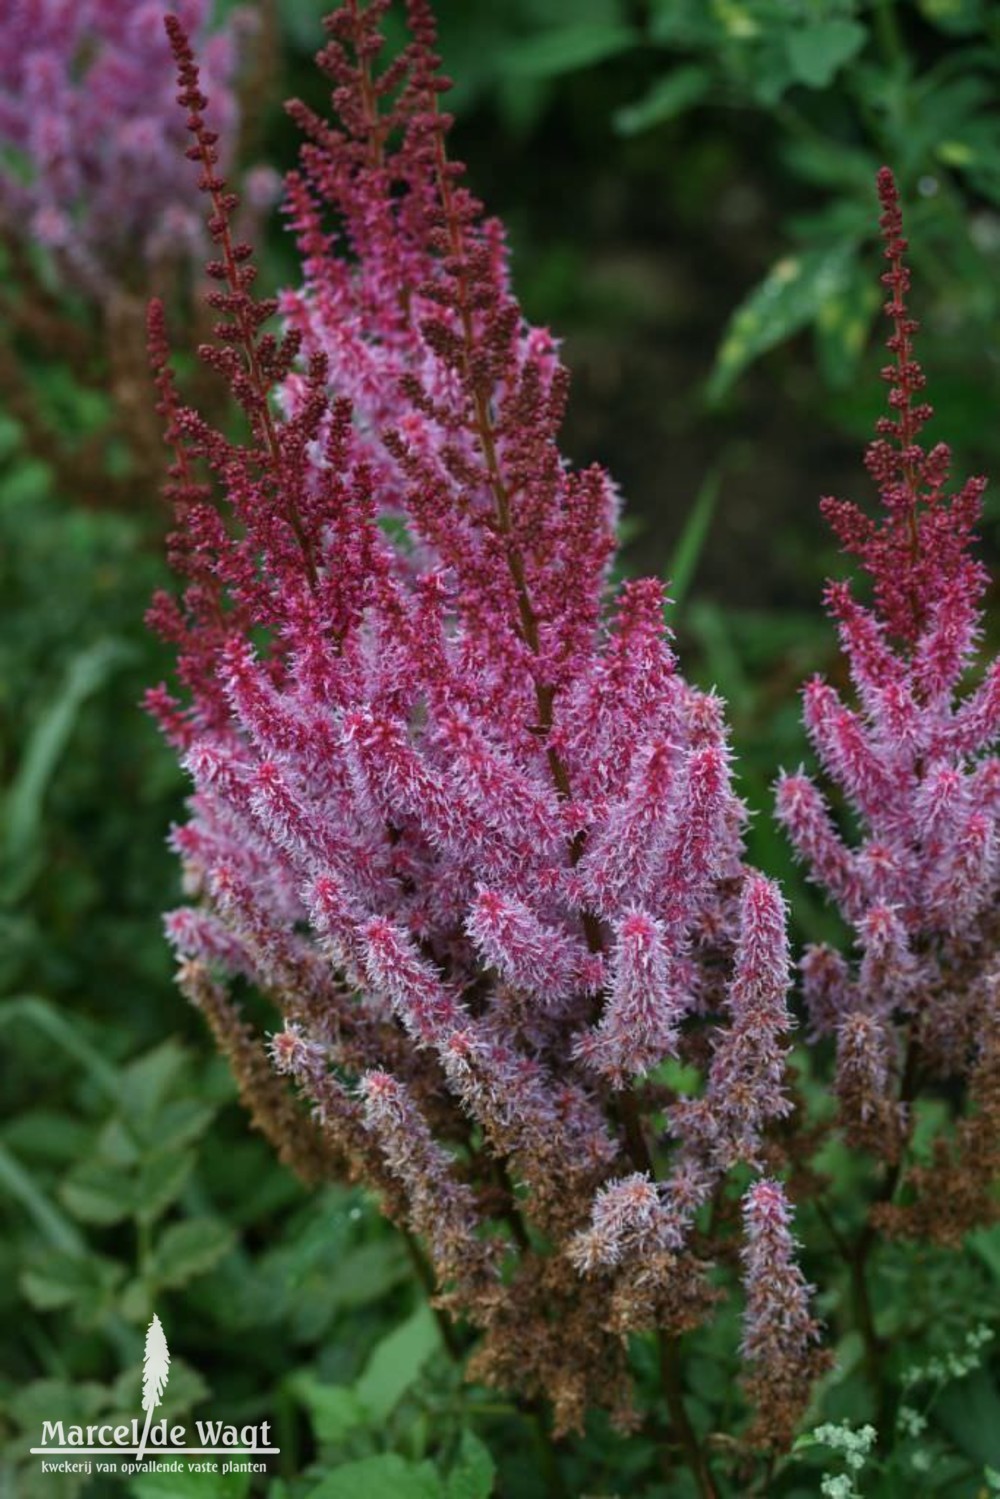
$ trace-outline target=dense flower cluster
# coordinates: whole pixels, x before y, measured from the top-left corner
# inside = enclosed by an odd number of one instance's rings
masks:
[[[6,0],[0,13],[0,226],[12,236],[25,237],[53,252],[67,278],[89,295],[102,298],[118,283],[134,284],[136,263],[201,253],[204,238],[195,194],[177,172],[177,159],[183,144],[183,123],[178,118],[159,0],[123,5],[120,0]],[[221,128],[231,140],[237,111],[233,88],[237,33],[248,17],[238,16],[211,36],[204,34],[210,8],[206,0],[186,0],[181,9],[186,27],[203,36],[202,54]]]
[[[801,1411],[801,1391],[809,1389],[813,1377],[829,1364],[829,1356],[817,1346],[821,1330],[809,1311],[809,1288],[795,1262],[795,1241],[791,1232],[791,1209],[779,1182],[762,1178],[747,1191],[743,1206],[746,1240],[742,1255],[745,1267],[746,1299],[742,1353],[749,1367],[747,1383],[757,1414],[758,1436],[786,1447],[794,1438],[796,1417]]]
[[[891,414],[880,421],[866,463],[881,492],[883,515],[877,523],[850,503],[826,499],[823,509],[846,549],[856,554],[873,582],[873,604],[861,605],[845,582],[830,583],[827,595],[858,701],[853,708],[821,677],[805,687],[805,724],[823,769],[856,819],[862,837],[853,848],[842,836],[817,784],[804,771],[781,778],[778,813],[813,877],[829,892],[855,936],[859,956],[853,965],[826,946],[807,950],[803,963],[805,995],[814,1032],[837,1037],[838,1092],[849,1139],[896,1163],[909,1129],[908,1106],[925,1083],[969,1076],[982,1094],[995,1012],[1000,761],[992,751],[1000,734],[1000,660],[991,661],[979,686],[965,688],[981,632],[981,600],[988,574],[969,553],[986,481],[974,477],[952,496],[947,491],[951,452],[943,443],[926,450],[918,440],[932,408],[919,398],[926,380],[912,350],[917,325],[906,308],[909,279],[897,190],[889,170],[879,173],[892,360],[885,370]],[[949,1188],[941,1199],[958,1213],[937,1212],[938,1232],[951,1241],[988,1213],[996,1160],[991,1167],[968,1161],[978,1189],[954,1192],[957,1163],[948,1159]],[[902,1228],[907,1212],[885,1206],[881,1219]],[[976,1093],[979,1109],[992,1107]]]
[[[409,0],[410,45],[383,71],[377,67],[386,0],[348,1],[330,18],[322,64],[333,81],[337,127],[291,106],[308,137],[286,204],[304,258],[304,286],[283,296],[284,339],[259,331],[275,305],[253,299],[251,253],[230,232],[235,200],[223,184],[196,67],[180,24],[169,22],[202,190],[210,201],[219,338],[205,357],[230,380],[250,433],[239,446],[176,401],[158,307],[150,320],[162,411],[176,452],[174,562],[188,580],[183,599],[158,598],[153,623],[177,645],[186,707],[158,688],[150,703],[193,777],[192,821],[174,833],[192,903],[168,918],[187,986],[249,1078],[246,1036],[206,973],[242,975],[275,1001],[286,1019],[270,1045],[278,1069],[295,1079],[351,1172],[380,1186],[392,1214],[426,1245],[448,1303],[484,1330],[475,1372],[554,1402],[558,1427],[579,1426],[589,1403],[631,1420],[624,1333],[654,1327],[670,1336],[700,1320],[716,1296],[703,1275],[715,1241],[695,1228],[698,1210],[721,1199],[732,1166],[764,1170],[763,1132],[789,1108],[782,1082],[789,975],[783,899],[769,880],[745,867],[721,701],[684,680],[665,635],[663,588],[651,579],[629,582],[608,599],[617,495],[601,469],[570,470],[556,446],[567,381],[551,334],[526,324],[509,283],[505,241],[448,158],[433,24],[426,0]],[[705,1086],[682,1098],[662,1070],[668,1062],[698,1066]],[[768,1345],[785,1359],[805,1321]]]

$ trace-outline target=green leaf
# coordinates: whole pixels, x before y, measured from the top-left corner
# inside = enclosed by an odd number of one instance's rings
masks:
[[[1000,1396],[988,1372],[981,1367],[968,1377],[947,1386],[941,1392],[934,1405],[934,1417],[945,1429],[962,1452],[979,1463],[1000,1464]]]
[[[100,1131],[97,1141],[97,1150],[102,1157],[110,1163],[120,1167],[132,1167],[139,1161],[141,1153],[133,1134],[118,1116],[108,1119]]]
[[[153,1300],[151,1288],[144,1279],[135,1276],[122,1290],[119,1297],[118,1308],[122,1317],[128,1322],[146,1327],[154,1310]]]
[[[66,1166],[78,1158],[81,1150],[81,1121],[71,1114],[61,1114],[40,1108],[25,1111],[5,1125],[2,1132],[4,1143],[20,1154],[38,1161]]]
[[[76,1226],[53,1205],[39,1187],[35,1179],[4,1146],[0,1144],[0,1184],[11,1197],[18,1201],[29,1214],[51,1248],[70,1256],[79,1256],[85,1252],[85,1241]]]
[[[211,1269],[231,1248],[235,1235],[220,1219],[196,1218],[172,1225],[164,1231],[155,1249],[149,1269],[150,1278],[162,1287],[178,1288]]]
[[[335,1308],[339,1310],[364,1306],[378,1300],[411,1274],[411,1267],[396,1238],[386,1238],[378,1241],[366,1243],[346,1252],[338,1261],[335,1283],[330,1289]]]
[[[827,299],[818,310],[815,322],[815,337],[818,360],[825,379],[835,389],[845,389],[856,375],[860,358],[866,347],[872,323],[879,309],[882,299],[877,285],[865,269],[854,263],[849,269],[848,278],[843,290]]]
[[[134,1212],[140,1223],[149,1224],[156,1220],[177,1197],[183,1188],[195,1163],[193,1152],[175,1153],[171,1151],[148,1158],[143,1164],[134,1187]]]
[[[488,1499],[493,1491],[496,1470],[491,1454],[483,1442],[467,1427],[462,1433],[458,1458],[448,1477],[447,1488],[447,1499]]]
[[[595,23],[579,22],[539,33],[508,48],[503,55],[502,67],[522,77],[553,77],[598,63],[632,48],[638,39],[632,28],[612,23]]]
[[[80,1221],[100,1225],[109,1225],[120,1221],[129,1215],[132,1207],[133,1183],[128,1176],[98,1159],[82,1161],[60,1184],[58,1195],[70,1212]]]
[[[619,109],[613,116],[614,126],[621,135],[629,136],[674,118],[683,113],[703,99],[712,85],[712,74],[708,68],[695,64],[688,64],[677,68],[654,84],[645,97],[633,104]]]
[[[80,1424],[92,1419],[111,1404],[113,1392],[107,1387],[94,1382],[78,1381],[71,1384],[58,1379],[42,1379],[30,1383],[19,1389],[13,1389],[4,1402],[6,1408],[22,1427],[32,1432],[37,1428],[39,1433],[44,1422],[62,1420],[67,1424]]]
[[[668,584],[669,596],[675,608],[679,608],[685,597],[706,541],[717,501],[721,483],[721,471],[717,466],[705,478],[689,512],[668,569]]]
[[[147,1123],[159,1109],[186,1060],[186,1054],[178,1042],[171,1038],[131,1062],[123,1070],[119,1091],[122,1115],[129,1124]]]
[[[35,995],[18,995],[0,1004],[0,1026],[19,1020],[34,1026],[84,1067],[96,1085],[111,1098],[117,1100],[121,1090],[120,1075],[93,1046],[80,1035],[78,1030],[57,1007],[45,998]]]
[[[376,1422],[384,1421],[416,1379],[427,1360],[438,1346],[440,1337],[438,1326],[427,1303],[421,1303],[413,1314],[377,1344],[354,1389]]]
[[[214,1119],[216,1111],[214,1107],[192,1097],[172,1099],[139,1126],[137,1131],[143,1143],[157,1152],[175,1151],[191,1143],[204,1134]]]
[[[15,894],[21,890],[33,874],[43,840],[41,832],[42,805],[45,792],[71,736],[80,711],[86,699],[100,688],[114,669],[133,654],[133,650],[114,640],[101,640],[79,651],[70,661],[60,690],[34,727],[6,799],[6,829],[3,852]]]
[[[120,1264],[94,1253],[81,1256],[51,1251],[36,1257],[20,1278],[21,1289],[29,1302],[39,1310],[50,1310],[73,1305],[84,1323],[92,1323],[107,1309],[111,1293],[124,1277],[124,1269]]]
[[[1000,1224],[990,1228],[977,1230],[968,1236],[967,1243],[971,1249],[992,1272],[995,1278],[1000,1282]]]
[[[324,1384],[306,1370],[295,1375],[289,1383],[292,1391],[308,1410],[317,1441],[339,1444],[353,1431],[369,1423],[369,1413],[353,1388],[345,1385]]]
[[[858,22],[844,18],[813,22],[801,29],[789,31],[785,40],[788,59],[794,78],[805,86],[813,88],[825,88],[831,83],[839,69],[859,52],[867,40],[867,29]]]
[[[327,1475],[318,1487],[308,1492],[304,1499],[410,1499],[447,1499],[447,1492],[439,1475],[429,1463],[412,1464],[392,1452],[342,1465]]]
[[[873,154],[824,137],[811,135],[791,138],[781,146],[782,156],[796,175],[824,188],[864,195],[865,210],[870,214],[870,192],[879,163]]]
[[[919,10],[926,19],[944,31],[956,35],[970,35],[982,28],[984,20],[984,9],[983,0],[917,0]]]
[[[735,312],[723,337],[708,387],[709,400],[716,401],[725,394],[745,368],[761,355],[815,320],[826,303],[841,295],[847,283],[855,246],[854,241],[845,241],[829,247],[782,258]]]

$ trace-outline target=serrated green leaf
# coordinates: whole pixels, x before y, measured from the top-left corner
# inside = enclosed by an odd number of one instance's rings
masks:
[[[151,1289],[143,1279],[136,1277],[125,1286],[119,1297],[118,1308],[122,1317],[128,1322],[145,1327],[148,1323],[154,1310]]]
[[[815,320],[826,302],[841,295],[847,283],[854,249],[854,242],[843,242],[833,246],[782,258],[734,313],[720,346],[708,389],[709,398],[716,401],[727,392],[741,372],[757,358]]]
[[[315,1489],[308,1491],[306,1499],[379,1499],[446,1499],[446,1491],[439,1475],[429,1463],[413,1464],[394,1454],[388,1453],[345,1464],[330,1472]]]
[[[122,1069],[119,1092],[121,1113],[129,1125],[145,1124],[159,1110],[187,1059],[184,1050],[175,1039],[170,1038],[131,1062]]]
[[[825,88],[831,83],[837,72],[859,52],[867,40],[867,29],[858,22],[847,19],[818,20],[786,34],[785,43],[790,66],[795,80],[810,88]]]
[[[20,1284],[26,1299],[39,1310],[51,1310],[72,1305],[84,1323],[92,1322],[106,1309],[111,1293],[124,1277],[124,1269],[120,1264],[93,1253],[81,1256],[52,1251],[39,1255],[21,1275]]]
[[[496,1470],[491,1454],[483,1442],[469,1429],[465,1428],[462,1433],[458,1458],[447,1479],[447,1499],[488,1499],[493,1492]]]
[[[132,1180],[122,1172],[99,1160],[84,1160],[61,1182],[57,1195],[74,1217],[83,1222],[101,1225],[109,1225],[124,1220],[132,1210],[134,1186]]]
[[[193,1152],[180,1153],[169,1151],[151,1157],[144,1161],[134,1186],[133,1205],[136,1218],[142,1223],[149,1224],[155,1221],[180,1194],[196,1161]]]
[[[580,22],[538,33],[506,49],[502,63],[506,70],[524,77],[553,77],[590,66],[622,53],[635,45],[638,34],[631,28],[612,23],[594,23]]]
[[[216,1111],[213,1106],[191,1097],[171,1100],[136,1124],[136,1135],[142,1145],[156,1153],[176,1151],[193,1142],[205,1133],[215,1116]]]
[[[24,1157],[57,1164],[67,1164],[79,1158],[81,1150],[81,1136],[86,1136],[79,1119],[69,1114],[60,1114],[44,1109],[27,1110],[6,1125],[3,1130],[3,1142]]]
[[[111,1164],[127,1167],[135,1165],[140,1158],[141,1153],[133,1135],[119,1117],[112,1117],[102,1128],[97,1138],[97,1149],[99,1154]]]
[[[439,1345],[440,1333],[430,1308],[423,1302],[408,1319],[385,1337],[376,1347],[354,1389],[376,1423],[384,1421],[417,1377],[427,1360]]]
[[[161,1287],[178,1288],[211,1269],[230,1249],[234,1241],[234,1233],[220,1220],[207,1218],[195,1218],[171,1225],[162,1234],[156,1246],[148,1272],[150,1280]]]
[[[44,1421],[62,1420],[68,1424],[84,1423],[109,1407],[113,1398],[111,1388],[94,1382],[82,1381],[71,1383],[54,1379],[36,1380],[20,1389],[15,1388],[5,1399],[5,1407],[20,1425],[26,1429],[41,1428]]]
[[[695,64],[679,66],[656,83],[644,97],[633,104],[619,109],[613,117],[615,128],[622,135],[631,135],[676,117],[695,105],[708,93],[712,83],[712,75],[708,68]]]

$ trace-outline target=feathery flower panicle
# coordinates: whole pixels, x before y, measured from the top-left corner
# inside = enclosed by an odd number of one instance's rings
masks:
[[[174,835],[196,911],[171,916],[168,932],[184,959],[253,980],[286,1015],[271,1052],[358,1174],[381,1188],[390,1213],[427,1242],[450,1306],[483,1330],[476,1371],[551,1397],[560,1428],[580,1423],[587,1403],[604,1404],[628,1420],[625,1331],[696,1323],[715,1298],[687,1241],[695,1214],[737,1160],[756,1164],[766,1124],[781,1114],[787,968],[783,904],[773,885],[745,868],[721,702],[683,680],[664,630],[662,586],[641,579],[607,599],[618,495],[602,469],[571,470],[557,448],[567,381],[552,335],[526,323],[510,286],[505,239],[451,161],[432,17],[424,0],[408,0],[410,42],[393,62],[380,64],[385,0],[349,0],[331,15],[321,64],[334,84],[335,126],[292,104],[307,139],[285,205],[303,257],[303,285],[281,295],[282,336],[264,331],[275,304],[254,298],[252,253],[231,231],[236,202],[220,174],[217,138],[183,26],[167,21],[212,238],[218,337],[202,356],[229,381],[246,421],[239,444],[181,405],[171,380],[161,309],[151,310],[150,341],[168,439],[175,450],[173,561],[187,583],[182,599],[157,598],[152,621],[176,646],[185,704],[158,687],[149,704],[193,777],[192,820]],[[703,1095],[676,1111],[663,1181],[641,1115],[643,1079],[664,1061],[708,1060]],[[209,1014],[238,1058],[247,1043],[213,999]],[[648,1205],[641,1225],[610,1209],[631,1202]]]
[[[177,157],[184,141],[169,71],[169,55],[158,0],[123,5],[119,0],[8,0],[0,10],[0,138],[7,160],[0,167],[0,228],[12,236],[26,235],[50,251],[71,284],[102,301],[117,283],[143,284],[136,271],[141,262],[204,258],[204,238],[196,195],[177,173]],[[234,12],[224,27],[208,35],[209,6],[205,0],[186,0],[180,11],[187,30],[198,35],[220,129],[232,140],[238,112],[233,87],[239,37],[253,21],[250,11]]]
[[[746,1299],[742,1353],[750,1368],[745,1383],[756,1413],[750,1439],[781,1447],[787,1446],[807,1405],[812,1382],[831,1362],[830,1355],[819,1347],[820,1328],[809,1309],[810,1288],[794,1260],[795,1241],[790,1228],[792,1213],[781,1185],[772,1179],[761,1179],[749,1189],[742,1203],[746,1241],[742,1251]]]
[[[866,1141],[888,1161],[897,1156],[906,1132],[906,1107],[927,1080],[968,1077],[988,1015],[984,974],[997,940],[999,762],[994,751],[1000,731],[1000,661],[988,663],[978,687],[965,682],[981,635],[981,600],[988,574],[971,552],[985,481],[976,477],[949,494],[950,451],[943,442],[927,449],[919,438],[933,411],[922,397],[925,379],[912,345],[918,326],[906,307],[910,282],[897,188],[889,169],[877,177],[885,251],[890,363],[881,373],[889,386],[890,415],[880,420],[866,463],[880,490],[882,514],[875,520],[847,501],[824,499],[822,509],[848,552],[855,553],[872,583],[872,603],[861,604],[846,581],[831,582],[826,592],[857,699],[853,706],[820,677],[804,689],[804,721],[823,771],[855,816],[862,835],[853,847],[843,838],[823,794],[804,770],[780,779],[777,813],[813,878],[826,889],[854,934],[858,959],[851,965],[824,947],[808,950],[802,967],[813,1032],[836,1035],[839,1054],[837,1090],[848,1136]]]

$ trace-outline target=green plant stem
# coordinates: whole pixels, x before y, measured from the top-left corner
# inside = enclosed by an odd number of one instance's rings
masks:
[[[659,1338],[659,1356],[661,1383],[672,1425],[696,1484],[700,1499],[718,1499],[717,1491],[712,1478],[706,1457],[689,1417],[684,1402],[680,1368],[680,1353],[678,1339],[661,1334]]]
[[[876,1402],[876,1426],[881,1440],[887,1440],[886,1422],[889,1394],[883,1379],[884,1341],[877,1332],[868,1281],[868,1263],[877,1240],[877,1230],[871,1216],[875,1207],[892,1202],[903,1175],[906,1141],[902,1140],[897,1158],[888,1168],[857,1240],[846,1256],[851,1277],[852,1303],[856,1323],[864,1342],[866,1371]],[[910,1034],[899,1095],[899,1104],[909,1109],[918,1093],[919,1058],[916,1041]]]
[[[545,1480],[546,1493],[554,1499],[570,1499],[570,1493],[561,1471],[554,1442],[541,1410],[536,1402],[525,1402],[522,1406],[534,1435],[540,1468]]]
[[[491,1170],[498,1185],[507,1197],[509,1204],[504,1210],[503,1216],[512,1232],[514,1240],[522,1253],[530,1250],[531,1243],[526,1225],[518,1207],[518,1198],[505,1161],[500,1157],[490,1156]]]
[[[688,1415],[683,1396],[678,1340],[664,1333],[658,1335],[661,1386],[672,1426],[694,1479],[701,1499],[717,1499],[717,1492],[710,1471],[707,1459]],[[630,1155],[637,1169],[656,1179],[655,1168],[643,1129],[634,1092],[629,1088],[617,1096],[616,1105]]]
[[[433,1272],[416,1238],[407,1229],[400,1229],[402,1238],[418,1278],[425,1293],[441,1335],[443,1343],[451,1359],[457,1363],[462,1362],[464,1355],[453,1324],[441,1308],[435,1304],[436,1285]]]
[[[649,1176],[652,1181],[656,1179],[655,1168],[643,1129],[634,1092],[629,1088],[617,1095],[616,1108],[623,1130],[628,1151],[636,1168]]]
[[[905,62],[906,56],[895,7],[895,0],[876,0],[873,10],[874,27],[882,55],[887,64],[893,67],[898,67]]]

